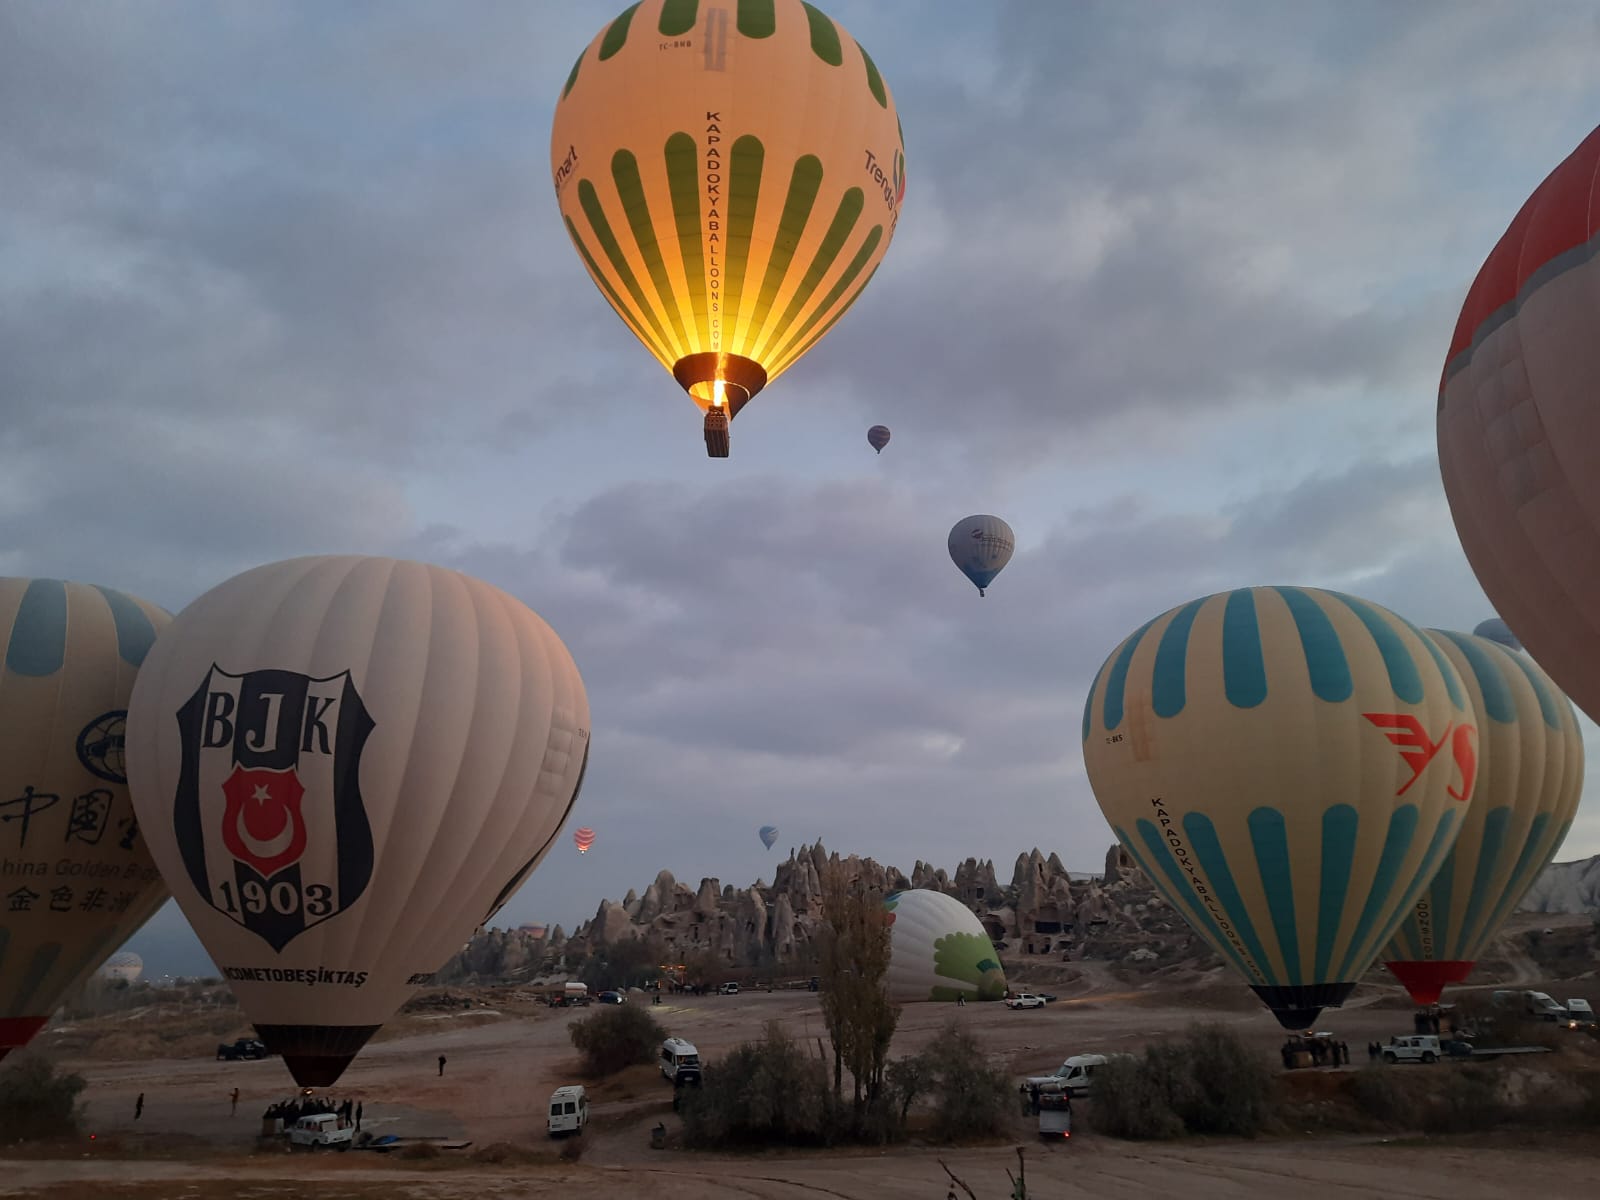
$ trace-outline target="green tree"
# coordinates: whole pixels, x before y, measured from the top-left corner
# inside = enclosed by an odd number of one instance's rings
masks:
[[[848,1068],[854,1082],[854,1103],[858,1125],[865,1108],[878,1102],[883,1094],[888,1051],[901,1011],[890,999],[885,984],[890,955],[890,926],[878,889],[864,886],[859,879],[845,879],[842,867],[834,860],[823,876],[823,927],[819,950],[822,1013],[834,1050],[834,1094],[842,1099],[842,1073]]]
[[[660,1045],[667,1035],[666,1031],[654,1018],[646,1007],[629,1004],[602,1007],[591,1016],[574,1022],[568,1031],[571,1041],[580,1054],[586,1074],[592,1077],[601,1077],[615,1073],[630,1065],[653,1061]]]
[[[87,1084],[84,1078],[76,1073],[58,1072],[54,1064],[38,1052],[24,1052],[9,1060],[0,1071],[0,1135],[8,1139],[58,1138],[75,1134],[82,1114],[77,1099]]]

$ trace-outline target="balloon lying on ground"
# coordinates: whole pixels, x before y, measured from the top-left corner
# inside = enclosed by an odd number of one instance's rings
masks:
[[[993,944],[977,917],[957,899],[941,892],[924,889],[909,889],[891,893],[883,900],[890,919],[891,954],[886,983],[891,999],[898,1002],[953,1001],[960,997],[977,1000],[1000,1000],[1006,993],[1006,980]]]
[[[1084,711],[1083,757],[1097,801],[1120,842],[1170,904],[1238,971],[1287,1029],[1307,1029],[1323,1007],[1341,1005],[1407,913],[1458,835],[1476,775],[1476,729],[1465,687],[1454,665],[1421,631],[1390,611],[1360,599],[1311,588],[1257,587],[1203,597],[1154,618],[1117,646],[1101,668]]]
[[[732,5],[643,0],[613,19],[578,57],[557,101],[551,135],[551,174],[565,227],[592,280],[634,334],[704,411],[707,454],[727,457],[729,423],[751,399],[803,356],[853,304],[880,264],[896,227],[906,183],[904,148],[894,102],[873,60],[835,21],[799,0]]]
[[[574,831],[573,839],[575,845],[581,854],[587,853],[588,849],[593,845],[596,835],[594,829],[587,827],[580,827]]]
[[[1427,634],[1458,669],[1472,704],[1478,735],[1478,777],[1459,836],[1380,957],[1418,1005],[1436,1004],[1445,985],[1465,982],[1480,955],[1556,853],[1573,820],[1582,787],[1584,764],[1583,740],[1570,704],[1536,663],[1486,638],[1430,629]]]
[[[888,427],[881,425],[874,425],[867,431],[867,441],[880,455],[882,450],[891,441],[891,432]]]
[[[1000,518],[989,515],[974,515],[957,522],[948,535],[947,545],[950,556],[957,567],[978,589],[981,597],[986,594],[986,589],[1010,561],[1016,540],[1010,526]]]
[[[129,798],[124,765],[124,727],[129,697],[138,669],[171,615],[153,605],[112,589],[51,579],[0,578],[0,642],[5,656],[0,668],[0,1058],[31,1040],[67,993],[87,979],[161,906],[168,894],[142,836]]]
[[[759,834],[760,840],[767,849],[771,849],[777,840],[779,833],[778,827],[768,825],[760,827]]]
[[[588,704],[578,670],[558,636],[524,604],[486,583],[438,567],[371,556],[297,558],[249,570],[202,595],[179,614],[146,659],[130,704],[127,751],[134,804],[153,855],[186,916],[268,1048],[278,1052],[302,1086],[330,1086],[376,1030],[506,902],[549,850],[581,787],[589,749]]]
[[[1521,651],[1523,648],[1521,643],[1502,619],[1496,617],[1484,620],[1475,627],[1474,636],[1487,639],[1512,650]]]
[[[1465,299],[1444,365],[1437,410],[1437,436],[1441,475],[1461,547],[1490,602],[1540,665],[1585,714],[1600,720],[1600,470],[1600,409],[1594,398],[1600,383],[1600,259],[1592,251],[1600,225],[1600,206],[1593,203],[1600,167],[1599,127],[1538,186],[1484,262]]]

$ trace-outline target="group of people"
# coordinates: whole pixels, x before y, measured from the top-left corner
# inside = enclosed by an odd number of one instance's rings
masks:
[[[268,1107],[263,1114],[263,1118],[269,1120],[282,1120],[286,1127],[303,1117],[324,1114],[335,1114],[344,1122],[360,1130],[364,1105],[349,1098],[336,1105],[328,1099],[305,1096],[301,1096],[294,1099],[276,1102]]]
[[[1040,1114],[1042,1090],[1037,1083],[1022,1083],[1019,1088],[1023,1116],[1034,1116]],[[1071,1109],[1070,1095],[1067,1091],[1053,1092],[1049,1093],[1049,1107],[1053,1110],[1063,1108],[1070,1113]]]

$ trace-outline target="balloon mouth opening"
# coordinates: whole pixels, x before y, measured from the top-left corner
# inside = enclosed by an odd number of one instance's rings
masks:
[[[381,1028],[379,1024],[360,1026],[270,1025],[257,1023],[254,1028],[269,1052],[280,1054],[296,1083],[304,1088],[327,1087],[335,1083],[370,1038]]]
[[[1438,1003],[1444,987],[1465,982],[1475,966],[1475,961],[1425,961],[1415,962],[1393,961],[1383,963],[1406,990],[1412,1001],[1422,1007]]]
[[[1324,1009],[1340,1007],[1356,987],[1356,982],[1352,981],[1302,985],[1276,986],[1252,985],[1252,989],[1273,1014],[1283,1028],[1293,1032],[1301,1032],[1311,1028]]]
[[[674,377],[695,402],[705,411],[724,410],[730,420],[767,384],[766,370],[753,360],[736,355],[714,352],[706,352],[686,356],[675,363],[672,369]]]

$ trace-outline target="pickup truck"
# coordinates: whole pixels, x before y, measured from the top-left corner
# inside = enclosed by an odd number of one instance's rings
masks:
[[[242,1038],[230,1043],[218,1044],[216,1055],[218,1061],[232,1061],[244,1059],[257,1060],[267,1057],[270,1052],[263,1043],[256,1039]]]
[[[1006,1008],[1017,1009],[1043,1008],[1046,1002],[1043,996],[1031,993],[1019,993],[1005,999]]]

